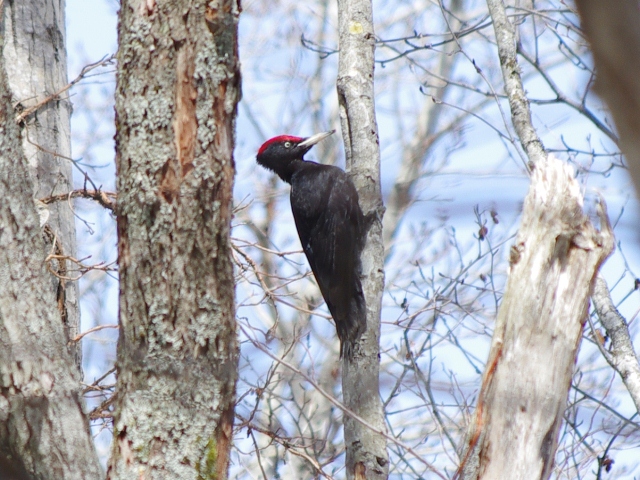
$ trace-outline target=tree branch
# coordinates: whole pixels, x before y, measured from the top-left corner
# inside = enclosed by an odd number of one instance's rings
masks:
[[[620,375],[632,398],[638,412],[640,412],[640,365],[632,344],[627,324],[624,318],[620,314],[613,303],[606,282],[602,276],[598,274],[592,296],[595,310],[611,341],[611,351],[604,357],[607,361]]]
[[[91,199],[97,202],[102,206],[110,211],[115,212],[116,192],[106,192],[98,189],[98,190],[77,189],[66,193],[64,193],[40,199],[40,201],[46,205],[61,201],[69,200],[73,198],[84,198]]]
[[[513,126],[520,140],[522,147],[526,153],[530,163],[535,164],[547,157],[543,145],[532,124],[529,102],[525,93],[516,56],[517,52],[517,44],[515,28],[507,18],[505,7],[502,0],[486,0],[493,21],[499,58],[505,84],[505,91],[509,101],[512,117]]]

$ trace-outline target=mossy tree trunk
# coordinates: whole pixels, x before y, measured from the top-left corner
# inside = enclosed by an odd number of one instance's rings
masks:
[[[118,345],[118,372],[114,438],[107,478],[159,478],[163,479],[226,478],[232,433],[238,348],[235,328],[233,271],[230,254],[230,233],[235,115],[240,93],[237,48],[237,23],[241,6],[235,1],[174,0],[162,2],[125,0],[120,11],[116,120],[120,297],[120,337]]]

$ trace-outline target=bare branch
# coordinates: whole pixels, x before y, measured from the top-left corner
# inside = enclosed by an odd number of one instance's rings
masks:
[[[94,63],[85,66],[77,77],[55,93],[38,102],[34,105],[25,109],[16,118],[16,123],[20,124],[30,115],[51,101],[58,99],[61,95],[83,79],[87,74],[96,68],[112,64],[115,58],[115,54],[112,54]]]
[[[83,332],[75,337],[73,339],[74,342],[77,342],[87,335],[104,329],[119,329],[119,325],[98,325],[98,326],[91,328],[87,331]]]
[[[272,359],[299,375],[303,378],[321,395],[351,418],[369,430],[383,437],[402,448],[413,455],[419,461],[440,478],[446,479],[434,466],[422,458],[422,456],[412,448],[390,435],[382,428],[376,427],[350,409],[344,404],[340,402],[318,385],[316,381],[311,378],[298,368],[283,359],[279,358],[273,354],[259,342],[251,337],[241,324],[240,327],[256,348],[260,350]]]
[[[287,439],[267,429],[261,427],[253,423],[239,415],[235,416],[242,421],[250,431],[256,431],[267,436],[274,441],[284,446],[288,452],[301,458],[302,458],[311,465],[316,473],[327,479],[332,480],[335,478],[328,474],[323,470],[321,465],[313,458],[300,449],[299,446],[293,443]]]
[[[499,57],[505,84],[505,89],[510,105],[513,124],[521,144],[531,163],[535,164],[547,157],[542,143],[531,122],[531,115],[528,98],[525,93],[517,60],[517,45],[515,29],[507,17],[503,0],[486,0],[493,21]]]
[[[640,367],[638,358],[634,350],[629,333],[628,326],[625,320],[620,314],[613,303],[606,282],[602,276],[598,274],[592,296],[594,307],[611,341],[611,351],[604,357],[610,365],[619,373],[629,392],[635,404],[637,411],[640,412]]]
[[[102,206],[110,211],[115,212],[116,193],[99,190],[76,189],[70,192],[56,195],[40,199],[41,202],[48,205],[55,202],[66,201],[72,198],[84,198],[91,199],[97,202]]]

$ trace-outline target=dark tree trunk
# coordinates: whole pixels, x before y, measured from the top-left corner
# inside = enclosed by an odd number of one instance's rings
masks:
[[[122,3],[119,28],[118,81],[116,97],[118,217],[120,281],[120,339],[118,345],[118,376],[113,448],[108,478],[226,478],[232,432],[237,360],[237,345],[234,311],[234,282],[230,251],[230,232],[235,114],[240,93],[237,48],[237,25],[240,7],[234,0],[220,2],[217,10],[204,0],[154,2],[126,0]]]

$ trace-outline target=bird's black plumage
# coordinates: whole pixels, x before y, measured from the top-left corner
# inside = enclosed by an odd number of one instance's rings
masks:
[[[360,279],[361,269],[360,255],[364,246],[366,231],[364,217],[358,202],[358,194],[352,181],[344,171],[337,167],[305,161],[303,157],[316,143],[334,132],[327,132],[307,138],[284,136],[276,137],[268,141],[260,148],[256,159],[259,164],[275,172],[283,180],[291,185],[290,199],[293,215],[302,246],[321,291],[334,320],[341,343],[341,356],[352,357],[355,343],[366,329],[366,307]]]

